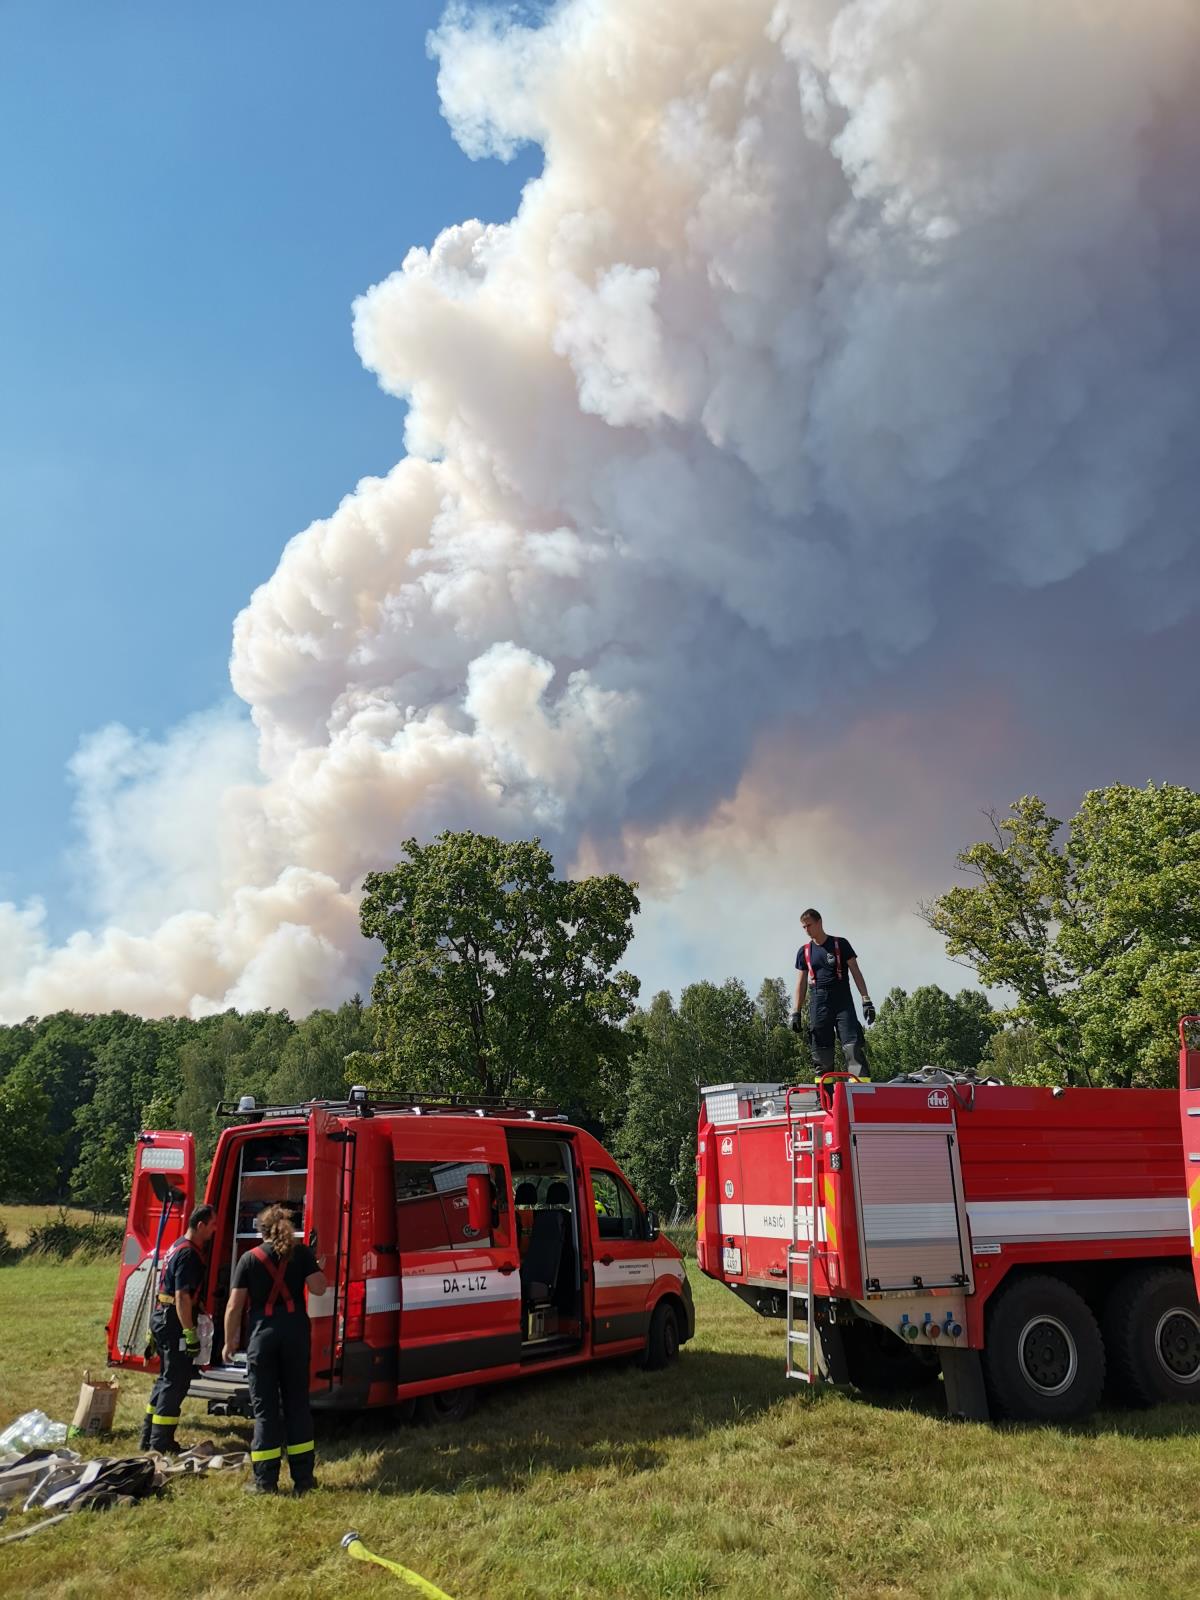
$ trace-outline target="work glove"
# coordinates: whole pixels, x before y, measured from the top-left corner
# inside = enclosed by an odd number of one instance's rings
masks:
[[[197,1329],[193,1327],[184,1328],[183,1335],[184,1343],[187,1353],[193,1357],[199,1354],[200,1348],[200,1341]]]
[[[790,1017],[790,1026],[792,1031],[797,1034],[803,1033],[802,1011],[793,1011]]]
[[[867,1025],[873,1025],[876,1020],[876,1008],[870,999],[863,999],[863,1016]]]

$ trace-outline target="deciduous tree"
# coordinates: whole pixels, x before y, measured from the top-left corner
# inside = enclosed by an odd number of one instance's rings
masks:
[[[923,909],[927,922],[944,936],[951,954],[965,959],[988,987],[1008,988],[1016,997],[1009,1018],[1034,1028],[1040,1059],[1025,1068],[1035,1079],[1106,1085],[1168,1085],[1175,1074],[1177,1018],[1200,1007],[1200,795],[1183,786],[1150,784],[1142,789],[1119,785],[1089,792],[1066,830],[1037,797],[1020,799],[1005,818],[992,817],[992,836],[959,854],[959,864],[977,882],[954,888]]]
[[[618,966],[632,935],[632,918],[639,908],[635,886],[612,874],[575,881],[555,877],[552,858],[537,840],[510,843],[470,832],[445,832],[427,846],[408,839],[403,859],[391,870],[368,874],[361,911],[362,932],[380,942],[384,956],[372,990],[381,1063],[376,1079],[408,1088],[481,1094],[549,1096],[593,1110],[611,1094],[611,1064],[624,1058],[629,1045],[620,1026],[632,1009],[639,984]]]

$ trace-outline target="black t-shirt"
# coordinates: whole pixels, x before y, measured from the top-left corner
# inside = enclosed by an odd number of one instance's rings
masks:
[[[161,1275],[160,1292],[174,1296],[178,1293],[196,1294],[203,1282],[204,1272],[203,1260],[195,1246],[185,1238],[181,1238],[168,1252]]]
[[[274,1288],[274,1277],[271,1269],[250,1250],[241,1257],[234,1272],[232,1283],[234,1289],[243,1288],[248,1291],[251,1326],[264,1318],[266,1306]],[[307,1318],[304,1294],[304,1287],[308,1278],[320,1270],[313,1252],[306,1244],[297,1241],[283,1268],[283,1280],[292,1302],[292,1315]],[[271,1320],[289,1315],[284,1297],[281,1293],[275,1297]],[[278,1260],[272,1247],[265,1244],[261,1247],[277,1272]]]
[[[850,999],[849,963],[857,954],[849,940],[838,936],[827,935],[823,945],[813,942],[797,951],[796,969],[805,971],[814,990],[821,991],[821,1001],[847,1003]]]

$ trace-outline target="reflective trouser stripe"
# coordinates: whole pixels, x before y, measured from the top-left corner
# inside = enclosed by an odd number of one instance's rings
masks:
[[[282,1447],[275,1447],[270,1449],[260,1450],[252,1450],[251,1459],[253,1463],[282,1459]]]
[[[152,1421],[155,1426],[173,1426],[178,1425],[181,1420],[181,1416],[166,1416],[154,1413],[152,1415]]]
[[[296,1444],[289,1444],[287,1447],[287,1454],[291,1456],[314,1451],[315,1446],[315,1442],[311,1440],[304,1443]]]
[[[147,1403],[145,1410],[147,1415],[152,1415],[154,1410],[152,1403]]]

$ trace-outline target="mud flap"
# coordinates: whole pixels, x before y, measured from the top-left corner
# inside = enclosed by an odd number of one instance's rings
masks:
[[[985,1422],[990,1420],[990,1410],[983,1375],[980,1352],[976,1349],[947,1347],[939,1350],[945,1386],[947,1415],[965,1420]]]
[[[849,1370],[841,1325],[830,1321],[827,1312],[823,1309],[818,1311],[815,1321],[815,1329],[817,1338],[816,1357],[817,1370],[824,1381],[836,1385],[850,1384]]]

